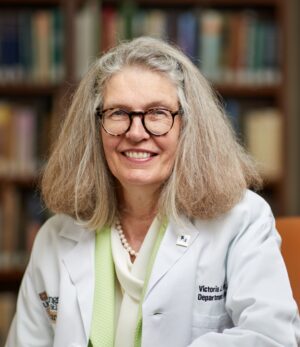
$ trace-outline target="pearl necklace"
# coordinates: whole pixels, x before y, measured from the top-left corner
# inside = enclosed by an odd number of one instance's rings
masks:
[[[117,230],[122,244],[124,248],[131,256],[135,256],[136,257],[138,256],[138,252],[137,252],[131,247],[126,238],[123,231],[122,226],[119,220],[117,220],[115,224]]]

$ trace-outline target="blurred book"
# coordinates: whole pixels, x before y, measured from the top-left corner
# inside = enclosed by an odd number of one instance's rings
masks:
[[[104,7],[101,12],[101,51],[103,52],[115,46],[117,42],[117,10],[115,7],[111,6],[104,6]]]
[[[1,191],[0,202],[0,206],[2,219],[0,227],[0,264],[1,268],[6,268],[19,262],[18,243],[18,234],[21,222],[19,218],[21,206],[20,196],[15,186],[6,185],[2,187]]]
[[[199,20],[200,20],[200,28],[201,32],[200,41],[200,45],[199,49],[201,54],[200,57],[200,68],[203,74],[209,79],[213,81],[219,81],[221,76],[221,49],[222,51],[221,42],[221,38],[223,23],[223,19],[222,15],[220,11],[210,10],[206,10],[201,12]]]
[[[11,138],[10,138],[12,123],[12,112],[11,105],[8,103],[4,102],[0,102],[0,174],[7,171],[7,163],[9,159],[10,155],[10,146]]]
[[[241,124],[241,106],[240,102],[237,99],[231,98],[228,99],[227,98],[224,105],[226,113],[228,116],[231,124],[238,138],[240,138],[242,133]]]
[[[178,17],[177,41],[178,44],[186,55],[193,61],[196,62],[198,55],[198,23],[196,15],[191,11],[186,11],[181,13]]]
[[[18,12],[19,24],[19,43],[20,61],[22,72],[22,76],[21,81],[26,81],[31,82],[33,79],[33,56],[34,52],[33,31],[32,20],[33,14],[31,10],[25,10],[21,12]]]
[[[166,12],[161,10],[155,9],[153,10],[147,11],[146,23],[145,28],[145,35],[150,36],[155,38],[159,38],[163,39],[167,37],[166,34],[166,25],[167,19]]]
[[[0,318],[0,346],[4,346],[8,333],[11,322],[12,321],[15,310],[16,304],[16,297],[14,293],[6,292],[1,292],[0,295],[0,313],[1,311]]]
[[[50,46],[50,25],[51,23],[50,18],[50,14],[48,10],[39,10],[33,15],[32,20],[33,46],[33,55],[34,81],[44,83],[50,82],[50,59],[51,55]]]
[[[283,121],[282,116],[278,109],[274,108],[264,108],[248,111],[244,116],[244,127],[246,146],[248,150],[257,162],[263,178],[268,182],[276,182],[282,177],[283,165]]]
[[[75,57],[76,77],[79,81],[87,71],[92,62],[95,60],[99,53],[100,49],[100,31],[99,27],[100,17],[100,11],[98,2],[93,0],[88,0],[79,12],[76,17],[76,23],[75,35],[76,39],[75,48]]]
[[[51,32],[50,33],[50,80],[54,83],[58,81],[62,81],[65,75],[64,60],[64,24],[62,12],[57,8],[53,9],[50,15]]]

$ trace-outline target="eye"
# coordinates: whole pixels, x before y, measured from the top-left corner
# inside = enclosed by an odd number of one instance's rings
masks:
[[[155,121],[162,120],[169,118],[171,116],[169,111],[165,109],[161,108],[154,108],[156,109],[152,109],[147,112],[148,117],[148,121],[149,120]]]
[[[150,113],[156,116],[164,116],[168,114],[168,111],[164,109],[160,108],[156,108],[156,109],[149,110],[149,114]]]
[[[111,119],[113,120],[117,120],[121,118],[126,117],[128,116],[127,112],[121,109],[111,109],[113,110],[108,110],[106,114],[106,117]]]

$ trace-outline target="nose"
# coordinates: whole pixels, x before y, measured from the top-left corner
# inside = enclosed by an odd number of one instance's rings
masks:
[[[140,142],[140,141],[149,139],[150,137],[149,133],[146,130],[143,125],[142,121],[142,117],[140,116],[135,115],[132,119],[132,122],[130,127],[128,131],[126,132],[125,137],[135,142]]]

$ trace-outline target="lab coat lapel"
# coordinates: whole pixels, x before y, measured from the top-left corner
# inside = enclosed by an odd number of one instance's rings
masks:
[[[82,232],[76,245],[63,259],[64,264],[72,282],[76,289],[77,298],[85,333],[87,338],[89,334],[93,307],[94,287],[94,264],[95,232],[82,229]]]
[[[177,225],[171,220],[168,226],[162,241],[155,260],[145,295],[145,301],[151,291],[160,280],[176,263],[186,252],[188,252],[193,243],[199,234],[191,222],[184,218],[182,221],[182,226]],[[187,245],[183,246],[177,245],[178,238],[182,235],[189,235],[189,239]]]

